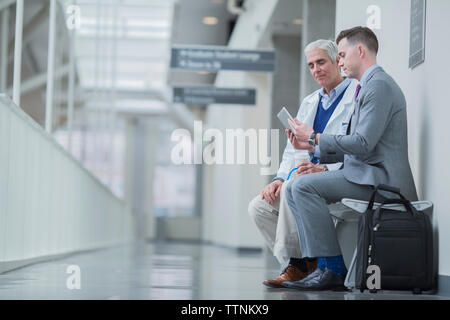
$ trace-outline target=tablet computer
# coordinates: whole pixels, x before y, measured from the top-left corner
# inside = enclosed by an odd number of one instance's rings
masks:
[[[282,123],[287,129],[291,129],[291,127],[289,124],[288,119],[294,121],[294,118],[293,118],[285,107],[283,107],[281,111],[277,114],[277,116]]]

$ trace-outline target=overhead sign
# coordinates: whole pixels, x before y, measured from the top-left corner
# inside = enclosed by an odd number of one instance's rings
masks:
[[[203,71],[216,72],[222,70],[248,71],[261,72],[273,72],[275,69],[275,52],[270,50],[236,50],[221,46],[199,47],[184,47],[174,46],[171,50],[171,69],[180,69],[196,71]]]
[[[196,105],[225,104],[255,105],[256,101],[256,90],[252,89],[220,88],[210,86],[206,87],[173,87],[173,103],[180,103]]]

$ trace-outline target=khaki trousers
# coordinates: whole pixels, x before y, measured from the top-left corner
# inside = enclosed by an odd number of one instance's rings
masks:
[[[283,183],[280,195],[276,200],[272,206],[258,194],[249,204],[248,211],[262,235],[267,245],[280,264],[284,265],[288,263],[290,257],[301,258],[299,239],[296,222],[290,209],[287,203],[285,194],[287,182]]]

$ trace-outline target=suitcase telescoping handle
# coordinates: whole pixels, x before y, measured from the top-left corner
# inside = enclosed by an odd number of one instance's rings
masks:
[[[367,210],[373,210],[373,207],[377,193],[381,190],[397,194],[398,195],[399,195],[402,200],[409,202],[400,192],[400,189],[398,188],[382,184],[381,184],[377,186],[371,196]]]
[[[406,211],[406,212],[410,213],[413,217],[417,218],[417,212],[410,202],[411,201],[409,201],[405,199],[390,199],[386,200],[380,204],[380,208],[385,205],[388,204],[399,204],[404,206]],[[373,219],[377,221],[380,219],[383,212],[383,210],[376,210],[373,216]]]

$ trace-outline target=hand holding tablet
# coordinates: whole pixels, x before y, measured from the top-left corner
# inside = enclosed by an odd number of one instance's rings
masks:
[[[283,107],[281,111],[277,114],[277,116],[282,123],[285,127],[287,129],[291,130],[291,127],[288,121],[289,118],[292,121],[294,121],[294,118],[293,118],[285,107]]]

